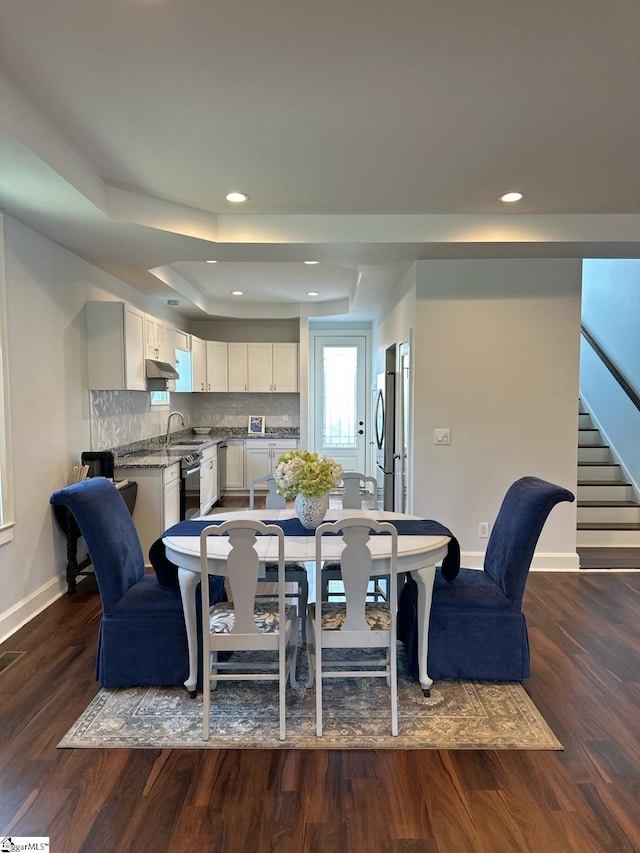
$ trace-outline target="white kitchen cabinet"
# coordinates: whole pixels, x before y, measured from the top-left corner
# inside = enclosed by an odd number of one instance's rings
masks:
[[[250,486],[251,479],[274,472],[279,456],[285,452],[297,449],[298,443],[296,439],[252,439],[246,441],[246,489]],[[261,487],[257,487],[257,492]]]
[[[298,392],[299,388],[298,371],[298,343],[274,343],[272,346],[272,371],[273,391],[280,392]]]
[[[228,392],[243,392],[248,390],[247,381],[247,343],[237,342],[229,342],[227,345],[228,369]]]
[[[145,360],[145,313],[123,302],[115,301],[90,301],[86,303],[87,319],[88,361],[88,374],[89,388],[93,390],[130,390],[147,391]]]
[[[181,350],[189,352],[191,351],[191,336],[187,333],[179,329],[174,329],[174,342],[175,348]]]
[[[215,446],[204,449],[200,469],[200,515],[206,514],[212,506],[218,499],[217,453],[217,445],[213,445]]]
[[[164,470],[169,472],[163,478],[163,520],[164,530],[180,521],[180,488],[181,484],[180,475],[180,465],[175,465],[168,469]]]
[[[165,359],[163,359],[175,369],[177,370],[176,349],[176,330],[171,326],[165,326]],[[176,384],[177,380],[168,380],[167,385],[167,391],[176,391]]]
[[[164,321],[145,313],[144,327],[145,333],[145,358],[153,359],[160,361],[173,363],[173,358],[168,358],[167,333],[167,329]]]
[[[180,520],[180,463],[178,462],[165,468],[141,468],[122,466],[115,467],[114,479],[128,479],[137,483],[138,489],[133,518],[142,547],[145,563],[149,565],[148,553],[151,546],[160,535],[170,526]]]
[[[245,440],[232,440],[227,440],[225,483],[223,483],[224,490],[242,489],[246,489],[245,472]]]
[[[174,351],[175,367],[179,375],[179,380],[172,380],[169,386],[170,389],[178,392],[191,392],[193,388],[192,366],[191,335],[175,328],[174,333]]]
[[[207,390],[206,385],[207,378],[206,373],[206,342],[192,335],[191,337],[192,369],[193,382],[192,389],[195,392],[203,392]]]
[[[247,390],[251,392],[295,392],[299,391],[298,376],[298,343],[247,343]]]
[[[225,392],[229,390],[228,385],[228,363],[227,348],[228,346],[226,342],[206,341],[206,371],[207,391],[212,392]]]
[[[269,392],[273,390],[272,362],[272,343],[247,343],[247,390],[251,392]]]

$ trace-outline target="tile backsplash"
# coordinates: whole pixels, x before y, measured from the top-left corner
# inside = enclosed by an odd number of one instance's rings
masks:
[[[249,415],[264,415],[267,428],[281,427],[300,428],[300,396],[296,393],[206,393],[208,394],[192,394],[192,415],[195,425],[218,427],[247,427]]]
[[[91,450],[104,450],[131,444],[165,434],[169,411],[178,410],[184,415],[185,426],[237,427],[246,428],[249,415],[265,415],[267,428],[281,427],[300,428],[300,413],[299,394],[255,393],[171,393],[169,408],[151,407],[149,393],[133,391],[92,391],[90,405],[91,433]],[[172,431],[180,428],[179,419],[172,421]]]

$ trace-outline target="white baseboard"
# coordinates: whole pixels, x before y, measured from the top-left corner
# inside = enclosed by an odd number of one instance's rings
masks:
[[[531,566],[531,571],[557,571],[561,572],[574,571],[579,571],[579,558],[577,553],[565,552],[535,552]],[[473,569],[482,569],[484,562],[484,552],[463,552],[461,555],[461,565]]]
[[[67,588],[66,575],[60,575],[46,583],[40,588],[0,614],[0,642],[3,642],[64,594],[66,594]]]

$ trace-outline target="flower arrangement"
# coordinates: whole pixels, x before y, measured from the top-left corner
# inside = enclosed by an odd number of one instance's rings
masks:
[[[279,456],[274,472],[278,493],[288,500],[295,498],[299,493],[307,497],[315,497],[325,495],[333,488],[339,485],[342,479],[343,467],[333,459],[327,456],[320,457],[317,453],[297,450],[285,452]]]

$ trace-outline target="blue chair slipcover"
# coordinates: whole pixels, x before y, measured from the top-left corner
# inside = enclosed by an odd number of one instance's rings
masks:
[[[59,490],[51,495],[50,504],[66,506],[72,513],[83,537],[92,562],[101,598],[103,613],[100,625],[97,653],[97,679],[105,687],[182,685],[188,674],[188,651],[181,597],[177,584],[162,586],[154,574],[145,574],[144,558],[133,520],[117,488],[107,479],[95,477]],[[224,579],[215,577],[211,581],[212,603],[224,597]]]
[[[532,476],[518,479],[507,491],[496,519],[486,552],[483,571],[464,568],[451,580],[444,579],[440,567],[436,571],[430,621],[427,665],[430,678],[437,679],[520,681],[530,676],[530,655],[526,622],[521,606],[529,569],[538,539],[551,509],[561,501],[574,501],[574,495],[568,490]],[[399,605],[398,636],[407,646],[409,675],[418,678],[417,643],[417,591],[413,579],[404,586]]]

